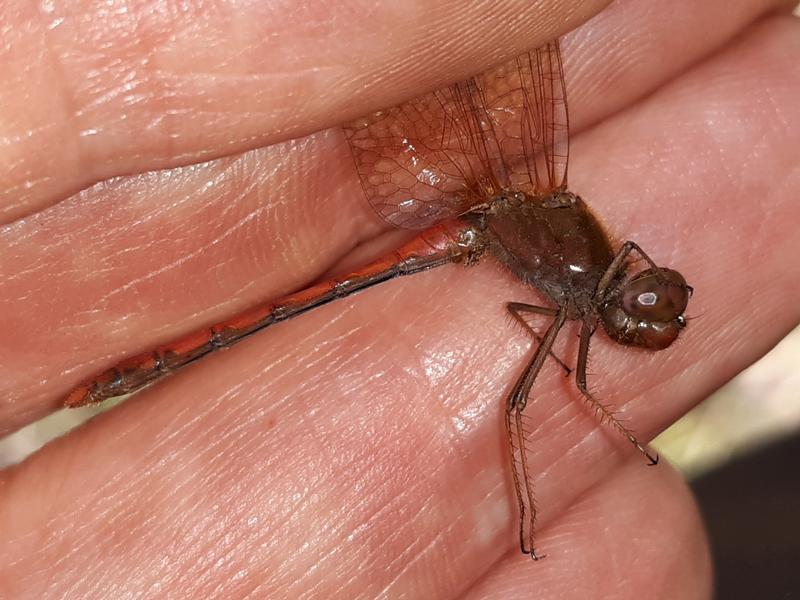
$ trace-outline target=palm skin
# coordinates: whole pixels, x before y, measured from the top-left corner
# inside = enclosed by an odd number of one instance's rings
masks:
[[[795,214],[800,183],[795,146],[800,123],[797,22],[772,1],[619,3],[580,26],[603,2],[505,3],[493,14],[481,3],[433,2],[409,11],[389,3],[365,10],[257,3],[157,12],[143,2],[121,15],[87,3],[42,15],[20,0],[2,11],[17,20],[0,64],[3,172],[0,240],[0,364],[3,368],[0,421],[7,432],[51,411],[75,383],[107,363],[357,264],[395,244],[403,232],[388,231],[365,204],[338,123],[476,72],[576,26],[563,42],[573,134],[569,186],[587,200],[617,240],[634,239],[659,263],[679,269],[696,291],[687,314],[703,315],[664,353],[630,352],[597,335],[590,362],[590,385],[601,399],[616,406],[641,437],[650,438],[771,347],[798,321]],[[614,433],[599,426],[552,364],[538,380],[528,406],[540,518],[538,546],[548,557],[535,565],[517,553],[515,507],[502,434],[502,400],[531,344],[530,338],[504,312],[505,301],[536,302],[537,298],[492,262],[467,269],[452,266],[387,284],[297,318],[192,366],[69,434],[3,474],[0,483],[0,595],[11,597],[118,597],[126,593],[178,597],[597,597],[704,598],[710,595],[710,561],[702,526],[687,488],[667,464],[648,469]],[[561,354],[574,356],[575,337],[567,334]]]

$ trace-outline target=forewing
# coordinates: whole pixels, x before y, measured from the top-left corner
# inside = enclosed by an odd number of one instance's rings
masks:
[[[423,228],[443,218],[461,213],[485,195],[487,187],[492,187],[491,172],[486,163],[483,137],[493,133],[482,131],[487,119],[477,114],[485,111],[473,101],[476,95],[474,80],[468,80],[439,91],[425,95],[384,111],[380,111],[346,125],[344,129],[366,197],[378,213],[392,225],[409,228]]]
[[[456,215],[504,190],[513,189],[539,195],[564,185],[566,180],[568,130],[565,93],[558,42],[553,42],[483,74],[345,125],[344,129],[366,197],[379,215],[392,225],[409,228],[422,228],[444,218]]]
[[[569,143],[569,133],[566,91],[559,44],[556,40],[496,68],[477,78],[479,87],[485,91],[483,103],[491,119],[500,148],[502,163],[496,176],[506,187],[538,196],[566,187]]]

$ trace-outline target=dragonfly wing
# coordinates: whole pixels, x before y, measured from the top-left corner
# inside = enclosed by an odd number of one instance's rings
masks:
[[[486,90],[483,102],[496,130],[495,138],[499,140],[502,163],[497,167],[503,170],[496,175],[509,189],[524,191],[536,196],[544,195],[555,189],[566,188],[569,145],[569,126],[564,75],[559,42],[556,40],[516,58],[477,78],[481,89]]]
[[[416,229],[426,227],[439,220],[461,213],[483,196],[482,183],[487,177],[487,168],[476,144],[476,130],[480,125],[468,100],[475,81],[469,80],[425,95],[384,111],[380,111],[346,125],[344,129],[366,197],[381,217],[394,226]]]
[[[512,189],[540,195],[566,184],[568,145],[568,126],[564,83],[559,46],[557,40],[480,75],[357,120],[343,126],[366,197],[379,215],[394,226],[416,229],[426,227],[439,220],[456,215],[506,189]]]

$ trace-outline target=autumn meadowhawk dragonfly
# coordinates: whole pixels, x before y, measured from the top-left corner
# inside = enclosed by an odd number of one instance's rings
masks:
[[[505,399],[505,421],[514,486],[519,503],[520,548],[535,559],[534,530],[536,514],[523,415],[534,382],[559,333],[567,319],[580,323],[580,339],[575,370],[577,387],[585,401],[653,463],[657,461],[635,435],[587,391],[586,368],[590,341],[599,325],[618,343],[658,350],[668,347],[687,324],[683,315],[692,290],[677,271],[658,267],[634,242],[627,241],[614,251],[611,241],[583,200],[567,189],[568,119],[565,85],[559,44],[556,40],[485,73],[343,126],[364,191],[377,213],[394,226],[423,229],[416,238],[386,256],[344,276],[265,303],[235,317],[121,362],[73,390],[66,400],[67,406],[79,406],[130,393],[217,349],[228,347],[253,333],[324,304],[401,275],[408,275],[453,263],[471,265],[489,256],[545,298],[549,307],[511,301],[505,307],[539,342]],[[543,336],[538,336],[523,317],[530,313],[552,319]],[[630,277],[627,273],[633,251],[648,265],[646,269]]]

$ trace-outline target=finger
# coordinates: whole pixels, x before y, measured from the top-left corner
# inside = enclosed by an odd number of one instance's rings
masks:
[[[231,594],[300,595],[309,588],[323,597],[371,595],[425,585],[423,597],[445,597],[460,590],[514,545],[515,511],[501,435],[500,404],[530,344],[504,317],[501,302],[529,293],[491,263],[467,271],[453,267],[396,282],[319,309],[209,359],[134,398],[40,452],[5,479],[0,527],[8,532],[5,553],[14,552],[15,581],[36,586],[23,573],[57,572],[63,586],[150,586],[170,580],[186,595],[204,596],[222,581],[234,581]],[[693,338],[689,328],[679,348],[656,355],[615,351],[598,341],[592,367],[602,380],[602,399],[623,406],[634,427],[648,437],[694,403],[722,378],[743,367],[796,316],[795,307],[781,297],[799,278],[781,257],[791,245],[792,204],[799,183],[785,176],[760,227],[748,231],[750,250],[738,247],[730,219],[752,220],[754,211],[735,208],[713,220],[704,217],[720,200],[741,194],[741,179],[709,179],[714,194],[690,194],[694,179],[652,169],[655,178],[633,189],[622,165],[642,154],[636,138],[667,149],[681,174],[700,168],[718,172],[709,152],[698,168],[691,151],[702,148],[704,113],[676,109],[688,99],[712,108],[717,122],[708,131],[737,132],[736,145],[752,149],[770,125],[770,143],[753,154],[725,154],[729,167],[746,164],[748,175],[776,178],[789,161],[775,161],[792,142],[798,116],[773,107],[790,107],[798,75],[791,48],[796,44],[795,23],[778,19],[765,24],[725,52],[650,99],[640,116],[690,114],[692,119],[615,129],[629,134],[628,142],[611,145],[601,127],[585,134],[578,156],[604,155],[606,163],[592,183],[601,199],[630,193],[660,226],[650,228],[641,220],[622,223],[653,239],[656,256],[674,255],[674,267],[687,263],[710,323]],[[544,372],[528,406],[541,526],[545,528],[584,491],[610,475],[627,454],[627,448],[581,407],[567,381]],[[761,308],[745,326],[760,329],[746,346],[712,309],[749,298],[752,284],[762,286]],[[736,276],[742,257],[755,250],[764,259],[748,281]],[[647,187],[690,198],[676,205],[663,206],[641,191]],[[56,544],[42,548],[36,535],[42,523],[61,533]],[[676,239],[662,225],[678,215],[675,227],[702,234]],[[714,253],[713,269],[699,269],[691,260],[712,249]],[[746,93],[770,88],[772,103],[755,104]],[[616,223],[625,207],[603,206],[609,222]],[[658,134],[688,144],[659,146]],[[660,165],[665,159],[649,149],[647,158]],[[742,108],[747,107],[751,127],[742,127]],[[617,117],[637,126],[634,112]]]
[[[339,133],[332,132],[191,169],[148,174],[134,179],[119,179],[97,186],[46,213],[3,230],[0,240],[6,261],[0,264],[0,297],[7,308],[0,316],[8,341],[1,349],[0,363],[9,366],[0,400],[0,423],[11,429],[47,412],[81,379],[116,362],[122,356],[136,353],[224,317],[264,299],[301,287],[330,268],[337,258],[377,231],[358,187],[349,154]],[[606,39],[592,30],[591,22],[585,36],[593,40]],[[592,80],[578,77],[578,82],[591,88]],[[571,168],[575,182],[583,166]],[[591,44],[578,44],[590,56]],[[573,165],[581,158],[573,151]],[[668,182],[658,194],[672,188]],[[604,147],[596,155],[606,157]]]
[[[610,208],[609,224],[615,237],[647,241],[647,251],[661,263],[677,265],[695,289],[687,314],[698,319],[689,325],[700,332],[696,342],[704,361],[696,366],[709,393],[745,366],[764,354],[798,322],[800,312],[785,295],[786,290],[798,291],[799,271],[782,258],[794,252],[794,240],[787,224],[797,217],[797,171],[790,154],[791,138],[800,128],[800,112],[788,97],[800,78],[799,69],[780,58],[786,48],[769,40],[769,32],[775,32],[782,41],[796,36],[797,19],[776,17],[757,27],[737,45],[660,91],[658,95],[594,129],[584,152],[577,147],[571,164],[574,189],[587,189],[595,207]],[[687,379],[686,393],[698,393],[697,380]],[[590,143],[594,135],[607,141],[604,150]],[[780,63],[781,78],[765,72]],[[616,373],[625,381],[633,381],[637,373]],[[604,170],[609,174],[603,178],[590,177]],[[661,363],[657,355],[651,355],[650,364]],[[646,214],[636,207],[649,204]]]
[[[305,140],[274,146],[231,159],[169,172],[157,172],[130,179],[118,179],[87,190],[80,197],[0,231],[3,260],[0,264],[2,297],[0,361],[4,369],[0,402],[0,427],[4,429],[27,422],[59,405],[67,387],[104,364],[113,364],[134,345],[170,341],[181,334],[307,284],[331,265],[332,256],[348,251],[355,242],[353,231],[371,232],[366,211],[343,220],[341,228],[329,227],[340,217],[338,206],[360,193],[349,156],[341,151],[341,135],[321,134]],[[293,197],[320,199],[315,205],[286,202]]]
[[[371,11],[353,11],[345,4],[325,14],[311,6],[245,3],[210,11],[207,4],[183,5],[184,11],[151,11],[149,3],[130,3],[124,19],[101,4],[56,6],[44,19],[26,2],[16,11],[5,11],[21,21],[8,30],[19,38],[6,45],[3,109],[0,158],[8,167],[0,182],[0,224],[37,211],[94,182],[113,176],[191,163],[297,137],[392,104],[475,73],[572,28],[606,5],[606,1],[515,3],[492,4],[437,1],[409,10],[388,4]],[[586,99],[588,117],[596,119],[627,94],[637,98],[727,40],[746,23],[776,4],[778,0],[692,3],[682,0],[684,7],[625,3],[591,27],[596,33],[584,55],[579,36],[568,68],[594,83]],[[574,126],[580,126],[582,96],[572,93]],[[682,12],[693,16],[685,22],[670,18]],[[669,62],[641,59],[669,55]],[[641,53],[614,51],[635,46]],[[604,62],[597,46],[610,53]]]
[[[699,4],[689,0],[668,3],[615,2],[591,20],[588,24],[565,36],[563,47],[570,109],[572,129],[580,130],[645,97],[665,83],[684,73],[732,40],[751,23],[777,10],[792,11],[787,2],[776,1],[758,2],[747,0],[731,2],[706,2]]]
[[[629,461],[624,467],[580,497],[541,533],[542,547],[547,547],[547,558],[534,564],[513,550],[492,567],[486,576],[465,594],[465,600],[513,598],[561,599],[606,598],[634,598],[699,600],[711,598],[711,560],[704,528],[693,497],[680,475],[668,467],[647,470],[637,462]]]
[[[386,394],[342,376],[336,380],[312,375],[323,370],[318,363],[293,374],[282,364],[272,362],[262,373],[225,392],[220,373],[201,372],[191,386],[169,383],[169,402],[166,388],[146,393],[47,448],[5,479],[0,514],[5,546],[0,547],[1,572],[11,598],[24,589],[34,595],[44,584],[51,593],[67,589],[84,598],[97,590],[118,589],[131,596],[158,585],[161,593],[203,598],[222,588],[226,596],[296,597],[313,592],[329,598],[386,595],[447,598],[468,586],[513,544],[513,509],[498,433],[499,404],[495,398],[477,399],[473,394],[420,397],[410,378],[389,374],[399,387]],[[544,525],[559,522],[560,509],[547,488],[573,491],[569,472],[581,479],[599,467],[604,474],[613,461],[576,450],[551,449],[545,436],[535,446],[551,460],[556,452],[574,460],[555,461],[541,480]],[[549,435],[572,435],[554,417]],[[41,544],[43,522],[48,532],[60,532],[53,543]],[[546,547],[550,560],[559,560],[566,546]],[[219,399],[199,402],[198,388]],[[272,394],[292,389],[289,403]],[[638,462],[639,474],[647,479],[650,470]],[[48,582],[36,575],[48,564]],[[299,361],[299,350],[282,360]],[[618,524],[604,514],[606,528]],[[410,415],[407,401],[417,401]]]
[[[124,12],[108,10],[106,2],[91,0],[51,3],[45,11],[25,0],[12,1],[3,13],[12,17],[2,58],[2,119],[0,163],[8,166],[0,179],[0,223],[34,212],[87,185],[110,176],[191,163],[305,135],[425,90],[440,86],[555,37],[589,17],[607,3],[603,0],[524,2],[518,0],[489,6],[482,2],[436,0],[410,5],[386,2],[371,6],[347,4],[236,2],[186,2],[174,9],[154,10],[150,1],[127,2]]]

